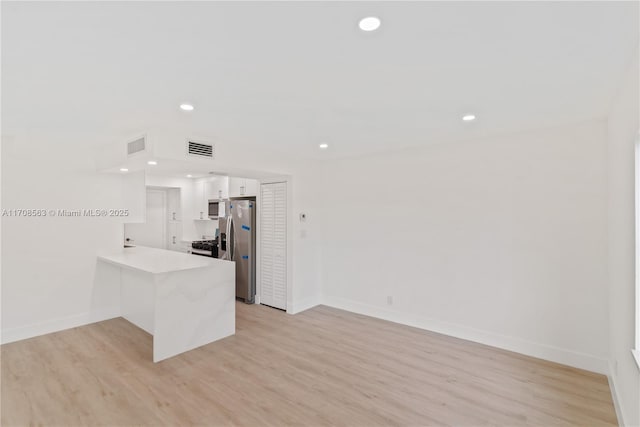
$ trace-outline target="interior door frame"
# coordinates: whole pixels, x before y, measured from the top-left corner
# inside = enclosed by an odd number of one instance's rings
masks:
[[[258,189],[256,197],[257,211],[256,224],[261,224],[262,216],[262,184],[271,184],[284,183],[286,186],[286,210],[287,214],[286,223],[286,261],[287,265],[286,270],[287,277],[286,278],[286,312],[292,315],[293,287],[293,216],[292,177],[287,175],[268,178],[263,178],[258,180]],[[260,305],[260,300],[262,284],[261,257],[261,251],[262,231],[260,226],[257,226],[256,243],[256,294],[255,303]]]
[[[635,338],[634,347],[631,351],[639,368],[640,366],[640,128],[635,136],[634,145],[634,176],[635,216],[635,239],[634,243],[635,267],[635,290],[636,295],[634,320],[635,320]]]

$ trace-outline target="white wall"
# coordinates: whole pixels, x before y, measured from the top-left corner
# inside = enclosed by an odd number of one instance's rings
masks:
[[[48,217],[43,218],[3,217],[2,300],[2,338],[4,342],[66,328],[118,315],[119,289],[95,282],[96,254],[100,251],[112,251],[122,246],[122,226],[121,219]],[[94,168],[91,136],[67,134],[59,137],[50,135],[24,134],[2,142],[2,195],[3,209],[35,208],[46,209],[119,208],[123,203],[122,178],[116,175],[97,175]]]
[[[125,240],[132,244],[164,249],[168,249],[168,224],[169,218],[167,208],[168,193],[165,189],[151,188],[146,188],[145,196],[145,221],[138,223],[124,223],[124,234]]]
[[[606,122],[594,121],[566,127],[487,139],[434,145],[430,147],[359,158],[329,161],[325,165],[326,238],[323,254],[325,303],[332,305],[473,340],[604,373],[608,346],[608,319],[606,275],[606,192],[605,152]],[[393,296],[393,305],[387,305],[387,296]]]
[[[637,55],[623,79],[619,92],[612,106],[608,122],[608,174],[609,280],[610,330],[611,376],[618,398],[619,408],[627,426],[640,426],[640,370],[633,359],[630,350],[634,347],[635,331],[634,325],[636,276],[635,267],[635,240],[634,153],[634,142],[640,128],[639,89],[638,81],[640,73]]]

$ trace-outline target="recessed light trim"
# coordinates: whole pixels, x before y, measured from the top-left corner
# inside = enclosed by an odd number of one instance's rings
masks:
[[[370,16],[364,18],[359,21],[359,27],[362,31],[369,32],[377,30],[380,26],[381,22],[380,18],[374,16]]]
[[[150,159],[147,163],[148,165],[152,165],[154,166],[158,164],[157,161],[151,160]]]
[[[194,106],[192,104],[184,103],[180,105],[180,109],[184,111],[192,111],[194,110]]]
[[[127,172],[130,170],[127,168],[120,168],[120,172]]]
[[[467,122],[476,120],[476,116],[472,114],[466,114],[468,115],[464,115],[462,118],[463,121],[467,121]]]
[[[321,143],[320,145],[319,143],[319,148],[324,150],[325,149],[326,149],[330,146],[326,143]]]

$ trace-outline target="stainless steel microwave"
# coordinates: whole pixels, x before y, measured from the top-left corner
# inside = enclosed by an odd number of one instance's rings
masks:
[[[221,200],[213,199],[208,201],[208,215],[209,219],[217,219],[225,216],[225,201]]]

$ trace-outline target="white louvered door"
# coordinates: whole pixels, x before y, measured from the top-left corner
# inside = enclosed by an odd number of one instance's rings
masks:
[[[287,250],[286,246],[287,240],[286,232],[287,226],[287,184],[283,183],[261,184],[261,204],[260,208],[261,214],[261,247],[261,282],[260,303],[282,309],[286,309],[287,291]]]

